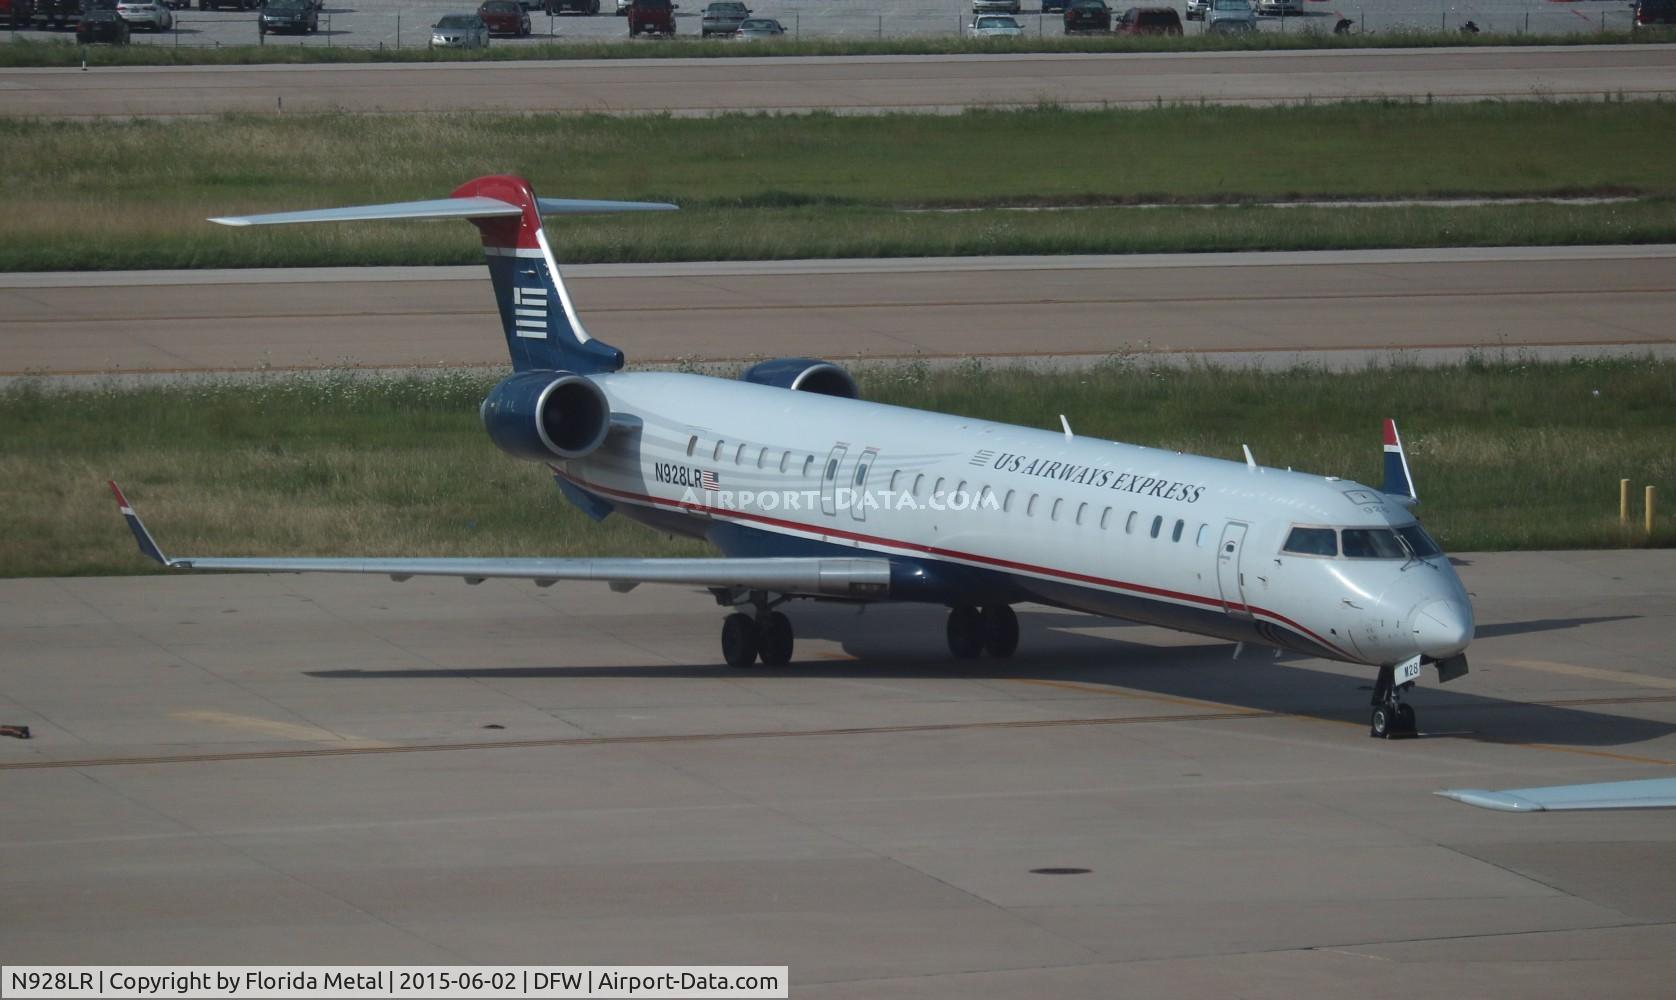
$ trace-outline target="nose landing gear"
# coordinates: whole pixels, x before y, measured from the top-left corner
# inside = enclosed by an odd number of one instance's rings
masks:
[[[1412,738],[1418,735],[1414,708],[1401,700],[1402,692],[1412,687],[1420,672],[1417,656],[1414,661],[1381,667],[1373,690],[1370,737],[1388,739]]]

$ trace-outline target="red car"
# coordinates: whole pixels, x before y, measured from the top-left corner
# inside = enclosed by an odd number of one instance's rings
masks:
[[[676,32],[674,13],[676,5],[669,0],[633,0],[628,10],[629,30],[630,36],[652,33],[673,36]]]
[[[490,34],[523,37],[529,36],[531,32],[531,22],[528,14],[517,0],[484,0],[477,13],[486,25]]]
[[[1174,8],[1163,7],[1133,7],[1126,10],[1113,28],[1115,34],[1143,35],[1150,34],[1183,35],[1183,29],[1179,15]]]

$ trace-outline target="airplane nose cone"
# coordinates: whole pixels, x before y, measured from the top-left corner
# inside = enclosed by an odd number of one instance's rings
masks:
[[[1415,612],[1412,622],[1412,634],[1419,652],[1428,657],[1443,659],[1460,653],[1467,647],[1474,635],[1474,622],[1471,607],[1459,601],[1439,600],[1422,606]]]

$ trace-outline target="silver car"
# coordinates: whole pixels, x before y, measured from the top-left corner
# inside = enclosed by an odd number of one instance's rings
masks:
[[[173,17],[168,7],[157,0],[119,0],[116,6],[117,15],[132,27],[147,27],[155,31],[168,30],[173,24]]]
[[[486,23],[476,13],[444,15],[433,27],[429,45],[433,48],[483,48],[489,45],[489,32]]]
[[[1020,37],[1023,33],[1022,26],[1014,17],[1003,15],[982,15],[975,18],[968,30],[972,37]]]
[[[1020,0],[973,0],[972,9],[974,15],[992,13],[1017,14],[1021,11]]]
[[[1211,0],[1187,0],[1185,8],[1185,20],[1204,20],[1211,5]]]
[[[748,18],[742,22],[735,36],[738,40],[757,40],[782,38],[786,33],[784,27],[777,20],[768,18]]]
[[[1206,33],[1238,33],[1257,31],[1257,18],[1248,0],[1210,0],[1210,8],[1204,16]]]
[[[732,0],[719,0],[706,6],[702,14],[701,25],[702,36],[734,34],[752,12],[743,3]]]

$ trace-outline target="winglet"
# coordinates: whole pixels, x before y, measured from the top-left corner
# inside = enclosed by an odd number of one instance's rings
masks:
[[[1395,421],[1387,417],[1383,423],[1384,479],[1382,493],[1414,504],[1418,499]]]
[[[121,513],[133,534],[142,554],[165,566],[170,565],[170,561],[163,554],[117,484],[109,480],[108,484],[115,498]]]

